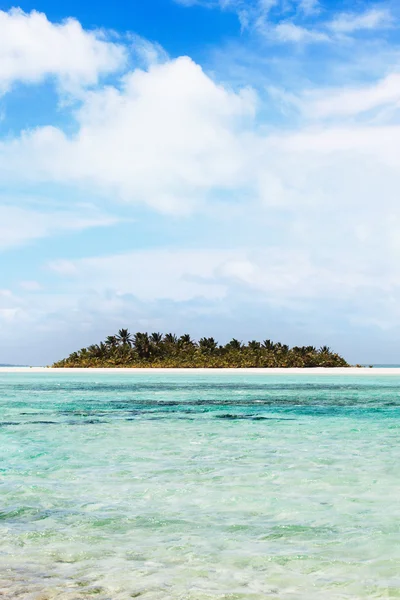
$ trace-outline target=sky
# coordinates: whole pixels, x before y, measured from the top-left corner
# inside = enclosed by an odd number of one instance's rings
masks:
[[[124,327],[136,331],[188,333],[195,337],[214,336],[222,343],[232,339],[271,339],[292,345],[329,345],[353,363],[400,363],[400,8],[397,2],[321,0],[116,0],[112,3],[97,0],[24,1],[17,5],[0,0],[0,363],[47,365]]]

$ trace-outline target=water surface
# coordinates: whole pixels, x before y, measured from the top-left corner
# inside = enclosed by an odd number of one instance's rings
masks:
[[[137,597],[150,600],[263,599],[319,599],[400,598],[400,528],[399,471],[400,377],[224,374],[97,374],[90,373],[0,374],[0,596],[7,598],[77,600],[81,599],[120,600]]]

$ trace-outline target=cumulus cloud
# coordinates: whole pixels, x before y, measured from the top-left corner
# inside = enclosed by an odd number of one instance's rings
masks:
[[[166,62],[169,58],[168,54],[162,46],[156,42],[152,42],[136,34],[130,35],[133,45],[132,50],[133,54],[137,57],[139,65],[147,68],[155,64]]]
[[[255,110],[255,96],[249,89],[236,93],[215,83],[189,58],[183,58],[152,66],[148,71],[136,70],[124,76],[122,89],[109,86],[86,94],[83,104],[76,115],[78,133],[69,136],[59,129],[50,126],[25,133],[18,139],[0,143],[0,176],[8,177],[13,173],[19,175],[23,163],[26,180],[73,184],[84,188],[89,185],[103,195],[131,203],[143,203],[165,213],[190,212],[210,190],[218,188],[235,189],[241,186],[243,175],[243,157],[241,133],[247,121],[251,121]]]
[[[95,84],[100,76],[119,70],[126,63],[126,51],[123,46],[110,41],[99,31],[90,32],[83,29],[79,22],[72,18],[59,23],[53,23],[48,20],[45,14],[34,11],[26,13],[19,9],[0,11],[0,93],[7,91],[14,82],[37,83],[50,76],[54,77],[63,85],[69,88],[78,86]]]
[[[397,205],[392,193],[399,185],[399,129],[394,123],[381,126],[365,121],[362,125],[318,125],[267,135],[258,127],[256,117],[258,99],[251,90],[233,91],[216,83],[187,57],[151,66],[148,71],[136,70],[126,74],[121,88],[109,86],[86,94],[82,105],[76,114],[77,132],[70,136],[55,127],[39,128],[0,144],[0,176],[10,184],[23,176],[26,182],[47,183],[72,186],[80,192],[88,189],[107,203],[143,204],[163,213],[187,214],[201,210],[212,211],[221,196],[234,197],[236,206],[251,202],[252,208],[260,205],[271,211],[283,208],[303,217],[304,210],[317,206],[355,205],[362,196],[365,204],[373,206],[379,196],[378,188],[387,190],[386,201]],[[393,75],[368,88],[308,91],[297,100],[301,111],[318,119],[368,110],[380,103],[397,101],[397,75]]]

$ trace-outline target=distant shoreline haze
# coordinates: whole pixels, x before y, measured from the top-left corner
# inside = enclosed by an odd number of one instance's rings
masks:
[[[318,367],[348,367],[346,360],[327,346],[317,348],[313,346],[296,346],[291,348],[287,345],[267,339],[262,342],[252,340],[247,343],[234,339],[222,346],[212,337],[202,338],[198,341],[193,340],[188,333],[179,337],[171,333],[166,334],[156,333],[149,334],[140,332],[133,335],[126,329],[120,329],[116,335],[108,336],[104,341],[72,353],[69,357],[54,363],[53,367],[64,368],[83,367],[87,368],[96,367],[167,368],[295,368]]]

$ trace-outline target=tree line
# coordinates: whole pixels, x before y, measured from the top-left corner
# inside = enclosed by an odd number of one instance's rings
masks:
[[[73,353],[67,358],[57,362],[52,366],[65,368],[80,367],[90,368],[97,367],[139,367],[230,368],[317,367],[348,367],[347,361],[327,346],[317,348],[313,346],[295,346],[290,348],[288,345],[268,340],[261,342],[253,340],[245,344],[235,338],[225,345],[221,345],[212,337],[204,337],[197,341],[193,340],[188,333],[179,337],[171,333],[166,334],[156,333],[149,334],[139,332],[133,335],[126,329],[120,329],[118,334],[109,336],[103,341]]]

